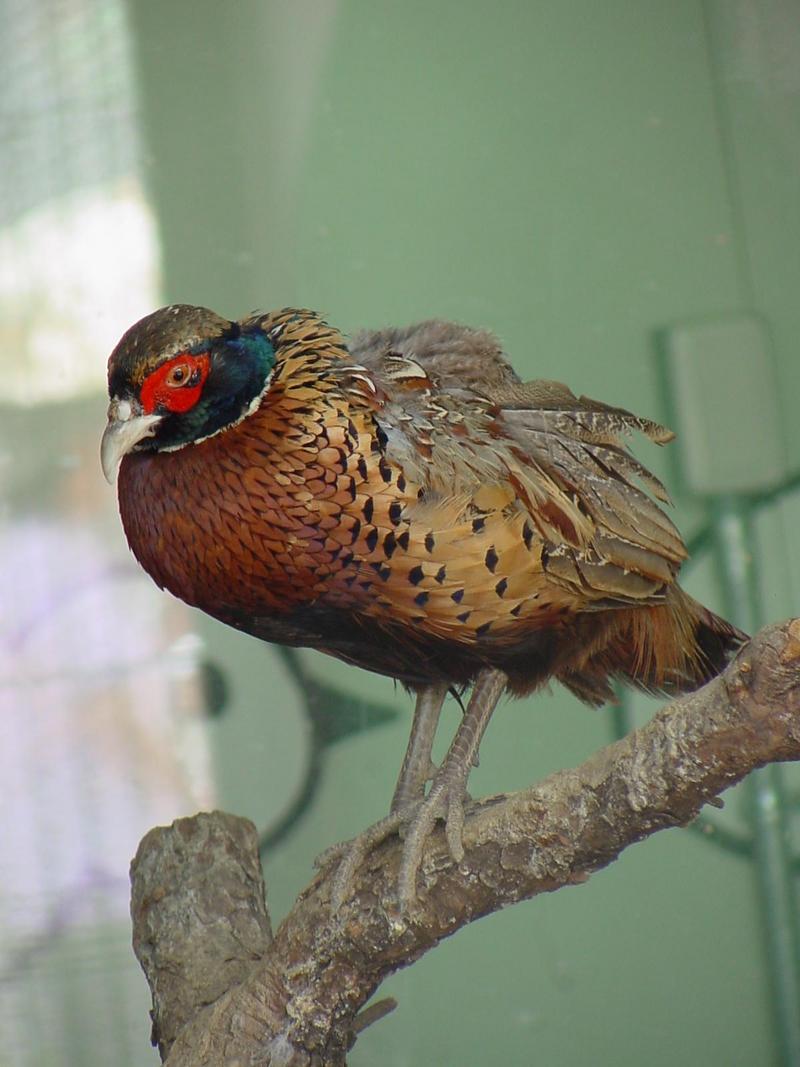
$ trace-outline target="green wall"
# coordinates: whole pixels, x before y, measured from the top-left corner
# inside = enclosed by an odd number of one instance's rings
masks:
[[[129,6],[139,65],[151,188],[163,239],[165,299],[207,304],[228,315],[294,302],[319,309],[346,330],[440,315],[490,327],[499,333],[520,372],[562,378],[578,391],[660,418],[667,408],[655,362],[655,337],[676,322],[740,312],[762,314],[773,338],[784,425],[761,425],[758,432],[783,435],[795,468],[800,454],[792,423],[800,385],[796,339],[800,333],[800,117],[800,12],[788,1],[651,0],[395,3],[352,0],[291,3],[134,0]],[[538,899],[476,924],[385,985],[401,1007],[359,1041],[352,1064],[482,1064],[767,1065],[775,1058],[752,868],[690,832],[673,831],[634,848],[579,890]],[[309,749],[297,694],[277,653],[197,618],[231,684],[232,708],[213,725],[223,805],[265,823],[277,817],[300,780]],[[396,708],[397,719],[329,748],[317,798],[294,834],[268,857],[267,874],[275,918],[309,877],[313,855],[385,813],[409,725],[410,699],[390,683],[307,653],[303,661],[319,680]],[[513,788],[587,755],[611,736],[609,719],[556,692],[502,707],[491,727],[473,783],[475,793]],[[798,570],[790,503],[764,518],[762,534],[770,564],[765,614],[776,619],[796,605]],[[700,502],[678,498],[678,519],[689,533],[703,517]],[[663,453],[637,445],[640,454],[674,485],[676,472]],[[719,603],[708,566],[690,574],[689,586]]]

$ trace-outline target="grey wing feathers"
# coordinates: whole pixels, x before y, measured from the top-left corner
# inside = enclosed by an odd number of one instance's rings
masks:
[[[584,396],[577,397],[565,384],[555,381],[543,379],[491,389],[486,394],[504,410],[520,409],[531,412],[539,409],[561,415],[563,428],[581,439],[618,444],[619,435],[639,431],[658,444],[666,444],[674,438],[673,432],[656,422],[636,415],[625,409],[611,406]]]
[[[491,389],[520,382],[519,378],[505,357],[497,338],[490,332],[440,320],[429,320],[404,328],[391,328],[375,331],[362,331],[354,335],[349,345],[350,353],[367,368],[380,371],[381,365],[388,355],[397,354],[420,364],[442,390],[470,388],[487,393]]]
[[[674,436],[663,425],[583,397],[575,397],[567,387],[555,382],[532,382],[494,390],[491,397],[498,410],[498,423],[517,446],[514,454],[527,458],[532,483],[537,484],[537,472],[556,487],[549,495],[548,505],[555,508],[566,499],[591,519],[593,532],[587,543],[570,536],[567,524],[563,541],[545,553],[545,567],[554,578],[582,588],[592,596],[627,602],[662,598],[687,553],[676,527],[653,499],[669,501],[664,485],[628,452],[621,438],[636,429],[661,445]]]

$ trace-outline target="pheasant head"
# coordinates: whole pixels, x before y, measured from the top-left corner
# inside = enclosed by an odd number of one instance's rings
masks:
[[[105,477],[113,483],[121,459],[130,451],[169,451],[208,438],[241,420],[257,404],[269,385],[276,362],[275,330],[255,319],[242,324],[229,321],[204,308],[187,305],[173,305],[161,309],[139,321],[125,333],[110,356],[108,370],[110,403],[108,425],[103,436],[101,455]]]

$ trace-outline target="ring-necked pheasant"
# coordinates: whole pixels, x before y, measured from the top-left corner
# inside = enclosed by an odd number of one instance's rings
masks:
[[[442,322],[359,334],[348,347],[341,334],[309,310],[285,309],[232,323],[203,308],[177,304],[152,313],[126,332],[109,359],[109,422],[102,441],[102,465],[110,481],[118,470],[120,512],[130,548],[157,584],[226,623],[268,641],[314,648],[401,681],[418,694],[412,733],[388,817],[353,841],[340,858],[335,895],[341,901],[366,850],[402,825],[406,830],[399,891],[404,905],[413,901],[423,846],[437,819],[444,817],[451,852],[460,859],[465,785],[486,725],[502,692],[525,694],[554,678],[590,705],[607,701],[614,678],[651,691],[678,692],[695,688],[719,672],[744,635],[687,595],[675,581],[686,552],[679,533],[651,497],[666,501],[665,488],[628,451],[621,438],[636,429],[661,444],[673,437],[667,429],[630,412],[579,396],[555,381],[520,382],[491,333]],[[440,768],[431,764],[431,745],[447,690],[472,685],[472,696]]]

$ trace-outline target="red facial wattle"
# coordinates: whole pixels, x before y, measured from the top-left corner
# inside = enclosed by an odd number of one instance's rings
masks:
[[[194,355],[187,353],[181,353],[162,364],[152,372],[143,382],[140,393],[140,400],[145,414],[152,414],[162,409],[178,414],[186,413],[193,408],[200,398],[209,370],[210,362],[207,354]]]

